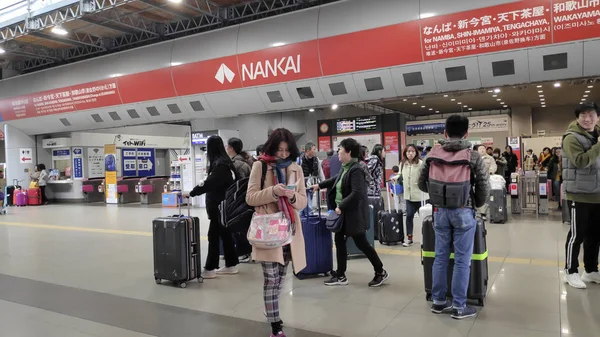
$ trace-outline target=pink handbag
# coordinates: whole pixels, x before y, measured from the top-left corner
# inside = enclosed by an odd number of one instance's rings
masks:
[[[292,228],[289,220],[284,216],[283,211],[271,214],[262,214],[254,213],[247,234],[247,238],[250,244],[255,247],[261,249],[271,249],[281,247],[291,243],[293,237]]]

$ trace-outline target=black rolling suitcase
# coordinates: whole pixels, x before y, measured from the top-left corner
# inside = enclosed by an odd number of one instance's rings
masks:
[[[379,197],[369,196],[368,199],[369,205],[373,206],[375,219],[374,219],[373,223],[375,224],[374,229],[374,239],[377,240],[379,239],[379,226],[377,225],[379,221],[379,218],[381,214],[384,210],[384,202],[382,197],[380,195]]]
[[[181,213],[181,205],[179,205],[179,214],[171,217],[161,217],[153,220],[154,277],[158,285],[164,280],[171,281],[175,285],[185,289],[188,281],[196,279],[200,282],[204,281],[201,275],[200,234],[199,218],[190,216],[190,207],[188,202],[188,215],[184,217]]]
[[[486,239],[487,234],[484,221],[478,216],[470,270],[470,279],[467,294],[467,299],[472,300],[476,300],[479,305],[483,307],[486,296],[489,276],[488,275],[488,255]],[[435,257],[435,233],[432,216],[428,216],[423,220],[422,231],[422,235],[421,258],[424,271],[424,286],[426,293],[426,298],[429,302],[432,298],[432,269]],[[454,260],[453,248],[448,268],[448,297],[452,297],[451,291]]]
[[[489,214],[491,223],[506,223],[508,219],[507,204],[507,196],[506,189],[504,188],[502,189],[492,189],[490,193],[489,202]]]
[[[390,210],[380,212],[379,221],[377,226],[379,227],[379,242],[384,245],[395,245],[404,241],[404,237],[403,214],[401,210],[396,209],[392,209],[390,197],[390,193],[388,191],[387,195],[388,209]]]

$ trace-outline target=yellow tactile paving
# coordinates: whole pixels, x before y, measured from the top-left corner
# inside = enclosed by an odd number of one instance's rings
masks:
[[[14,222],[0,221],[0,225],[15,227],[33,228],[55,230],[83,232],[105,234],[140,236],[151,237],[153,232],[141,231],[135,231],[95,228],[70,226],[66,226],[34,223]],[[561,262],[553,260],[535,259],[524,258],[502,257],[488,256],[488,262],[494,262],[514,264],[528,264],[540,266],[560,266]],[[421,257],[421,252],[407,249],[377,248],[377,253],[384,255],[388,255],[407,256],[419,258]],[[205,241],[207,240],[207,236],[201,236],[201,240]]]

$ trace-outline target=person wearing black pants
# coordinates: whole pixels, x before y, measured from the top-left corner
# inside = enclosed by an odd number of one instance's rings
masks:
[[[382,285],[389,277],[388,273],[383,269],[383,264],[374,248],[368,242],[366,233],[369,228],[369,204],[367,194],[367,182],[364,170],[359,163],[360,151],[360,144],[352,138],[347,138],[340,143],[338,151],[339,158],[343,165],[339,174],[325,181],[314,187],[314,191],[324,188],[328,190],[328,208],[335,211],[340,217],[342,222],[341,229],[335,235],[337,266],[337,272],[324,284],[328,286],[347,285],[348,281],[346,276],[347,260],[347,253],[346,240],[351,237],[357,246],[367,257],[373,266],[375,273],[373,280],[368,283],[369,287],[377,287]]]
[[[189,194],[190,197],[199,196],[206,193],[206,209],[210,221],[208,233],[208,252],[206,260],[205,269],[202,275],[205,279],[212,279],[216,278],[218,274],[223,275],[230,275],[238,273],[237,264],[239,263],[232,235],[228,230],[221,225],[220,220],[219,205],[225,198],[226,192],[229,186],[233,184],[236,177],[235,168],[232,161],[226,152],[222,139],[218,136],[210,136],[207,141],[207,156],[210,164],[207,178],[192,190]],[[222,240],[226,266],[219,269],[219,244]]]

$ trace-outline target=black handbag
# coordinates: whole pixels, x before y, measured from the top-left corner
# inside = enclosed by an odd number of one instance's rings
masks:
[[[334,233],[337,233],[341,231],[343,224],[343,219],[342,215],[338,215],[335,211],[330,211],[327,216],[326,223],[326,228],[330,231]]]

